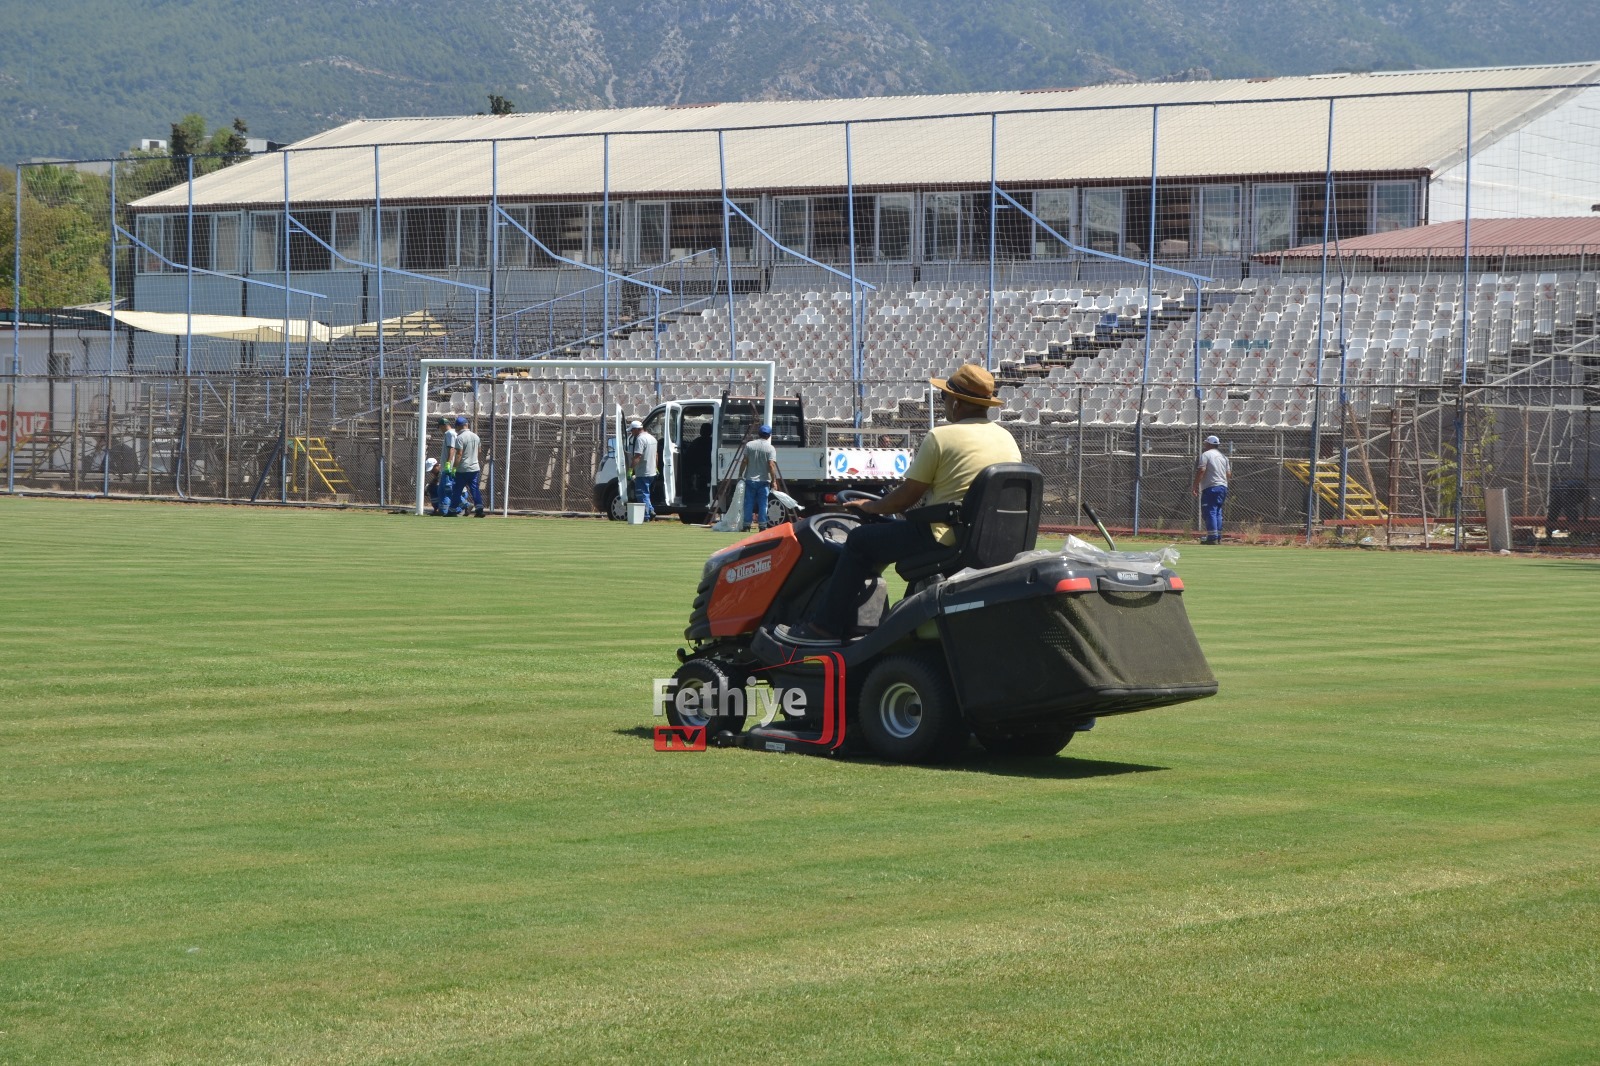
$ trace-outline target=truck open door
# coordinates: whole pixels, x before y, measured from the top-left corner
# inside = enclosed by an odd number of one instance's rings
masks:
[[[612,447],[616,462],[618,494],[624,503],[631,498],[629,481],[630,471],[625,445],[625,425],[623,408],[619,403],[615,408]]]
[[[661,463],[661,494],[665,507],[675,510],[681,503],[678,489],[679,471],[679,450],[680,440],[678,426],[681,405],[675,402],[668,402],[664,406],[659,447]]]

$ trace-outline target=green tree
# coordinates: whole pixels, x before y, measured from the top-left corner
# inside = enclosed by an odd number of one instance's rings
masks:
[[[19,306],[26,308],[59,307],[107,300],[110,296],[108,260],[109,250],[108,184],[105,179],[61,167],[24,167],[22,206],[22,280]],[[10,305],[14,289],[16,174],[9,170],[0,171],[0,289],[3,302]]]
[[[501,116],[515,113],[515,104],[508,99],[496,94],[489,94],[487,98],[489,102],[489,114],[495,116]]]
[[[202,176],[247,158],[247,126],[243,119],[235,117],[231,127],[220,127],[207,136],[204,116],[191,113],[178,122],[171,125],[168,149],[174,183],[187,180],[191,159],[195,177]]]
[[[1468,431],[1465,435],[1464,462],[1458,463],[1454,441],[1443,441],[1439,453],[1434,456],[1434,465],[1429,476],[1438,498],[1437,513],[1441,515],[1453,514],[1456,502],[1456,479],[1458,464],[1462,473],[1463,496],[1462,501],[1464,511],[1480,513],[1484,510],[1484,493],[1494,480],[1496,446],[1500,439],[1493,409],[1468,402],[1462,416],[1467,419]]]

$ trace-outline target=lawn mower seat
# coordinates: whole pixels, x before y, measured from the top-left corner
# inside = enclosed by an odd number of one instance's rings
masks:
[[[961,503],[934,505],[905,512],[906,521],[950,524],[956,533],[956,543],[899,561],[895,569],[908,584],[936,575],[949,575],[966,568],[984,568],[1011,561],[1019,553],[1033,549],[1036,543],[1043,490],[1043,475],[1036,467],[1021,463],[992,464],[977,475]]]

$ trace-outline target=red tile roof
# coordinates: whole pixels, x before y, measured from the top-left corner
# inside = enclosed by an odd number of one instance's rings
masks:
[[[1473,256],[1513,255],[1562,256],[1600,253],[1600,215],[1586,216],[1472,219],[1470,238]],[[1455,221],[1351,238],[1328,245],[1328,253],[1367,258],[1413,258],[1461,253],[1465,237],[1465,223]],[[1322,243],[1259,256],[1263,260],[1319,258],[1324,254]]]

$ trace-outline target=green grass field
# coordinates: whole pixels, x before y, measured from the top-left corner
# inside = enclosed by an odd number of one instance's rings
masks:
[[[1184,550],[1185,600],[1222,692],[1192,705],[1108,719],[1044,764],[969,760],[940,770],[729,750],[659,755],[648,740],[650,679],[669,675],[704,556],[732,538],[696,529],[548,520],[442,522],[395,515],[3,499],[0,508],[9,622],[0,638],[0,1063],[544,1063],[555,1062],[1592,1063],[1600,1060],[1600,564],[1584,561],[1226,547]]]

